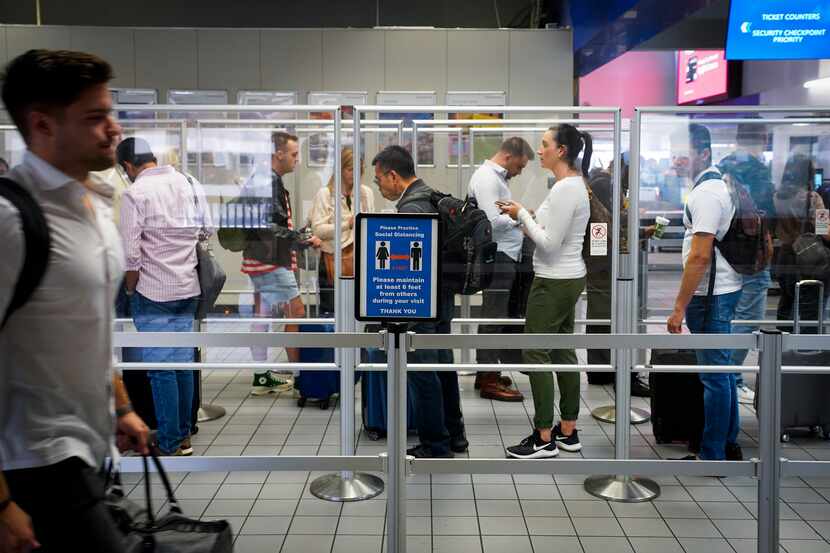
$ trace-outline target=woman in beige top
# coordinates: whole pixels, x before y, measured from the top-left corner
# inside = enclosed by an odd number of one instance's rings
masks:
[[[335,228],[334,174],[326,186],[320,189],[314,199],[310,215],[312,232],[321,239],[321,261],[319,271],[319,278],[321,294],[321,311],[330,313],[334,311],[333,299]],[[354,166],[353,151],[351,147],[344,147],[341,153],[341,170],[342,196],[341,200],[342,218],[341,235],[340,239],[342,250],[342,275],[353,276],[354,272],[353,244],[354,240],[354,213],[352,207],[352,198],[354,182]],[[372,212],[374,208],[374,200],[371,190],[365,186],[360,186],[360,212]]]

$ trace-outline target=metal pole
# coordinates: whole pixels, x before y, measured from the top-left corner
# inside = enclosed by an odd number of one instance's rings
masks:
[[[638,316],[635,309],[636,273],[636,247],[639,235],[638,226],[632,220],[639,220],[636,204],[631,203],[628,214],[628,253],[620,256],[616,266],[612,264],[612,269],[617,268],[614,301],[612,308],[612,333],[632,333]],[[630,443],[630,424],[634,416],[644,416],[642,409],[632,413],[630,402],[630,371],[633,363],[634,349],[612,349],[613,361],[616,372],[615,413],[615,459],[628,459]],[[660,495],[660,487],[655,481],[635,476],[621,475],[601,475],[588,478],[584,484],[585,490],[596,497],[613,501],[629,503],[651,501]],[[615,156],[620,157],[620,119],[618,111],[615,115]],[[614,193],[615,207],[620,207],[621,181],[618,171],[614,180]],[[639,182],[635,179],[630,181],[629,196],[635,196],[638,189],[634,184]],[[638,149],[638,139],[635,134],[632,138],[632,152]],[[639,164],[637,155],[632,157],[632,164]],[[615,220],[620,218],[620,210],[613,214]],[[614,167],[620,167],[616,159]],[[614,228],[619,229],[621,225],[615,224]],[[636,132],[636,126],[631,132]]]
[[[758,393],[760,394],[758,406],[760,446],[760,465],[758,489],[758,553],[776,553],[779,548],[779,504],[781,469],[781,445],[779,441],[781,417],[781,373],[783,336],[780,331],[763,329],[759,332],[760,366]]]
[[[413,143],[412,154],[414,165],[415,170],[417,174],[419,160],[418,159],[418,146],[417,148],[418,140],[418,120],[413,119],[412,124],[412,131]],[[355,116],[357,117],[357,113]]]
[[[466,195],[464,191],[463,176],[462,142],[463,138],[462,130],[459,128],[456,133],[458,150],[457,161],[457,192],[459,198],[464,198]],[[470,318],[471,314],[470,296],[466,295],[461,295],[461,301],[460,310],[462,318]],[[461,359],[462,363],[469,363],[473,356],[471,349],[461,349]],[[473,142],[471,135],[470,140],[470,166],[473,167]],[[463,324],[460,329],[462,334],[469,334],[471,329],[469,325]],[[472,372],[461,372],[460,376],[475,374]]]
[[[219,419],[226,414],[226,409],[221,406],[209,404],[205,404],[205,400],[203,391],[202,370],[197,371],[200,405],[197,414],[197,422],[206,422]],[[194,319],[194,332],[201,332],[201,327],[202,321],[198,319]],[[195,352],[198,358],[197,361],[202,361],[202,348],[195,348]]]
[[[353,311],[354,289],[354,279],[344,277],[342,273],[342,255],[341,232],[343,219],[342,206],[342,186],[340,137],[341,133],[341,111],[337,110],[334,117],[335,149],[334,161],[335,207],[335,279],[335,323],[337,332],[353,332],[357,329]],[[351,502],[369,499],[379,495],[384,489],[383,481],[376,476],[365,473],[354,473],[349,470],[339,473],[327,474],[315,480],[310,487],[310,492],[318,498],[338,502]],[[336,353],[336,362],[340,371],[341,456],[354,456],[354,429],[355,401],[354,392],[355,380],[356,352],[355,348],[337,348]],[[359,201],[360,155],[360,124],[359,117],[355,115],[354,124],[353,166],[354,174],[353,195]],[[353,200],[355,212],[359,211],[359,203]]]
[[[388,420],[387,425],[387,479],[389,483],[387,493],[387,522],[386,553],[406,553],[406,470],[408,461],[406,454],[406,391],[406,378],[407,356],[409,337],[403,325],[391,325],[386,333],[387,373]]]

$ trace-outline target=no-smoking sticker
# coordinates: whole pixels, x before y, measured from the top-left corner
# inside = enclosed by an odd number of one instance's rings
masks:
[[[607,223],[591,223],[589,227],[590,251],[590,256],[604,256],[608,255],[607,251],[608,237],[608,228]]]
[[[815,213],[815,233],[820,236],[827,235],[830,231],[830,209],[817,209]]]

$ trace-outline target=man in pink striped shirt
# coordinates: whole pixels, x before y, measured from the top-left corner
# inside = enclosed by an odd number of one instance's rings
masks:
[[[117,160],[133,183],[123,194],[120,222],[126,260],[125,284],[135,325],[139,331],[162,332],[191,332],[201,290],[198,278],[196,249],[200,231],[212,228],[206,201],[196,182],[168,165],[159,166],[146,140],[136,137],[123,140],[116,151]],[[152,390],[158,429],[158,448],[166,455],[192,455],[190,440],[194,387],[194,372],[187,370],[149,370],[147,374]],[[194,348],[141,348],[141,362],[193,362]]]
[[[272,136],[271,179],[267,190],[257,190],[254,181],[242,191],[241,197],[248,202],[258,202],[265,209],[267,225],[261,228],[246,230],[246,245],[243,251],[242,272],[250,277],[255,291],[255,316],[274,317],[280,314],[289,318],[305,318],[305,310],[296,281],[297,260],[296,249],[309,246],[319,248],[321,239],[313,236],[307,241],[294,230],[290,195],[283,182],[283,177],[294,171],[299,161],[299,142],[297,136],[282,132],[274,132]],[[254,374],[252,394],[263,395],[288,389],[291,385],[270,371]],[[267,348],[251,347],[254,361],[267,362]],[[294,348],[287,348],[288,359],[292,362],[298,362],[298,351]],[[264,332],[268,330],[268,324],[251,325],[253,331]],[[296,332],[299,325],[285,325],[286,332]]]

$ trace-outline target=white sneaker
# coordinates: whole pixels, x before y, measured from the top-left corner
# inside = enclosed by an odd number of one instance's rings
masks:
[[[737,387],[738,399],[739,403],[752,405],[754,404],[755,392],[744,384]]]

